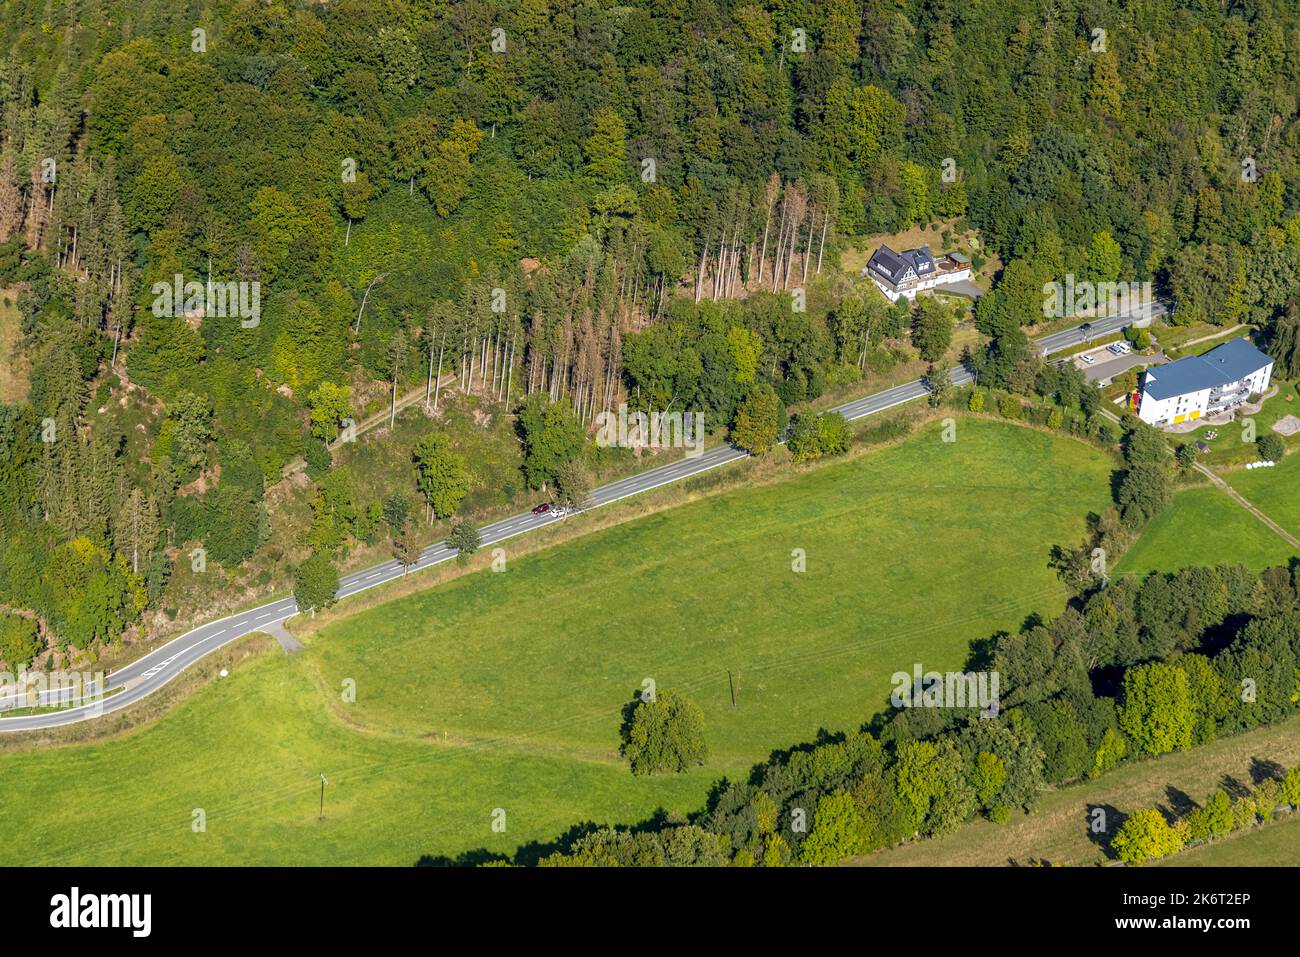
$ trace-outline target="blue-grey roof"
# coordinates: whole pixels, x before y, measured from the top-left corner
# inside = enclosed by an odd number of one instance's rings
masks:
[[[929,248],[925,246],[897,253],[886,245],[882,245],[874,253],[868,265],[871,270],[881,274],[897,286],[910,266],[915,271],[918,277],[929,274],[937,268],[934,258]]]
[[[1269,365],[1273,360],[1243,337],[1223,344],[1200,356],[1188,357],[1147,370],[1144,380],[1144,390],[1158,401],[1178,395],[1195,392],[1236,382]]]
[[[901,279],[911,263],[901,255],[895,252],[886,245],[882,245],[874,253],[869,263],[869,268],[884,275],[892,283],[897,284]]]

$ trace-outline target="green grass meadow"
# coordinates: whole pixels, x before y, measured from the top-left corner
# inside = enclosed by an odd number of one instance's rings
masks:
[[[885,704],[893,671],[959,666],[971,640],[1061,608],[1065,592],[1047,564],[1050,547],[1082,539],[1085,515],[1108,502],[1112,460],[1082,443],[1009,424],[962,418],[956,443],[944,443],[932,424],[897,446],[871,451],[853,460],[793,471],[789,479],[705,498],[514,560],[507,551],[505,572],[483,570],[328,624],[294,657],[275,654],[236,669],[148,728],[105,743],[0,755],[0,859],[3,863],[412,864],[424,854],[452,856],[479,849],[512,855],[521,846],[553,840],[579,822],[632,823],[661,810],[678,814],[700,808],[719,777],[741,775],[774,750],[864,722]],[[646,678],[684,692],[705,710],[709,764],[681,776],[634,778],[617,755],[620,711]],[[329,777],[325,822],[317,822],[320,772]],[[196,807],[207,815],[202,834],[192,827]],[[791,570],[796,549],[804,551],[806,571]],[[495,810],[505,811],[505,832],[492,829]],[[355,682],[355,703],[342,700],[347,680]],[[733,710],[728,669],[739,695]]]
[[[1243,564],[1255,571],[1277,565],[1285,565],[1294,553],[1283,539],[1220,489],[1207,485],[1188,488],[1176,493],[1172,506],[1152,521],[1135,544],[1124,554],[1116,569],[1116,574],[1144,575],[1152,571],[1171,572],[1192,564]]]
[[[1085,511],[1103,506],[1110,463],[1085,446],[994,423],[963,421],[957,442],[945,445],[934,428],[893,450],[806,473],[794,481],[712,498],[510,565],[504,574],[481,573],[326,628],[315,646],[328,687],[357,680],[356,721],[402,734],[486,735],[613,758],[620,710],[646,678],[687,693],[704,708],[716,763],[738,772],[769,750],[863,721],[886,701],[890,675],[915,664],[958,665],[970,640],[1019,623],[1030,611],[1055,611],[1063,593],[1046,563],[1050,545],[1082,536]],[[738,683],[739,708],[731,708],[728,670]],[[804,551],[806,572],[792,572],[796,548]]]
[[[1234,471],[1224,477],[1243,496],[1294,536],[1300,539],[1300,450],[1293,450],[1275,467],[1262,469]]]

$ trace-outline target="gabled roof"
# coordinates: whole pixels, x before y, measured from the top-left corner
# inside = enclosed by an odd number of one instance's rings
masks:
[[[923,246],[918,248],[906,251],[902,255],[910,260],[919,275],[934,271],[936,267],[935,259],[928,246]]]
[[[883,245],[876,250],[868,264],[869,269],[883,275],[892,283],[896,285],[901,281],[912,264],[908,259],[892,250],[887,245]]]
[[[1269,365],[1274,361],[1244,338],[1232,340],[1200,356],[1188,357],[1147,370],[1143,385],[1144,391],[1157,400],[1164,400],[1179,395],[1196,392],[1236,382]]]
[[[885,244],[876,250],[868,264],[868,269],[882,275],[895,285],[899,284],[905,277],[909,268],[919,277],[935,271],[937,266],[929,247],[925,246],[897,253]]]

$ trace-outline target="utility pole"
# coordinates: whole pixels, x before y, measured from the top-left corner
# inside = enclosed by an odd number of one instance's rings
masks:
[[[733,679],[732,673],[729,669],[727,673],[728,674],[729,684],[731,695],[731,706],[733,710],[737,708],[736,692],[735,683]]]

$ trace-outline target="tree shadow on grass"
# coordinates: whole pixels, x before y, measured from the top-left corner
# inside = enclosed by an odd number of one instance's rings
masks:
[[[495,863],[509,863],[510,859],[507,855],[491,852],[484,848],[466,851],[454,857],[442,855],[422,855],[413,866],[420,867],[473,868]]]
[[[1046,627],[1046,622],[1041,614],[1037,612],[1031,612],[1023,620],[1020,630],[1022,634],[1038,627]]]
[[[1184,818],[1199,806],[1195,800],[1185,792],[1171,785],[1167,785],[1165,791],[1167,805],[1157,805],[1157,809],[1172,823],[1179,818]]]
[[[1249,787],[1244,783],[1234,776],[1225,774],[1220,781],[1220,788],[1226,792],[1231,799],[1238,799],[1248,797],[1251,792]]]
[[[998,642],[1010,634],[1005,631],[999,631],[987,637],[972,640],[969,647],[969,651],[965,666],[965,670],[969,672],[987,672],[992,670]]]
[[[531,841],[520,846],[514,854],[513,863],[518,866],[531,867],[537,866],[543,858],[560,852],[568,853],[578,840],[600,829],[601,825],[590,820],[571,827],[557,838],[550,841]]]
[[[478,867],[490,864],[510,864],[527,867],[536,866],[543,858],[558,852],[566,852],[581,838],[599,829],[596,823],[590,821],[574,825],[555,840],[545,842],[533,841],[518,847],[513,855],[489,851],[483,848],[467,851],[454,856],[424,854],[416,862],[415,867]]]
[[[1249,773],[1251,781],[1257,786],[1268,779],[1281,780],[1286,776],[1286,769],[1282,764],[1270,759],[1256,757],[1251,758]]]
[[[1101,850],[1106,857],[1112,860],[1116,858],[1110,847],[1112,839],[1128,816],[1112,805],[1108,804],[1086,804],[1083,826],[1089,840]]]

